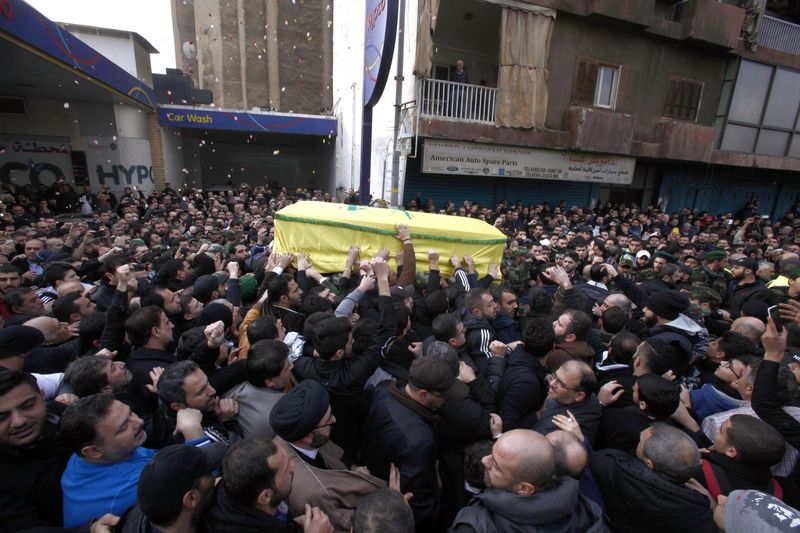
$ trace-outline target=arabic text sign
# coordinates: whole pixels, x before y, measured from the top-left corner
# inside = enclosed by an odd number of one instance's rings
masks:
[[[0,182],[21,186],[29,183],[35,186],[42,184],[49,186],[55,182],[58,177],[64,177],[68,182],[72,182],[72,162],[70,158],[70,146],[67,139],[63,142],[43,140],[29,140],[0,138]]]
[[[424,173],[513,177],[567,181],[622,184],[628,184],[632,182],[636,158],[605,155],[538,149],[433,140],[425,140],[422,169]]]
[[[123,190],[124,187],[135,186],[147,192],[153,189],[151,156],[149,142],[143,139],[129,138],[84,137],[82,142],[86,145],[87,166],[91,189],[96,192],[103,186],[108,186],[113,190]],[[74,185],[70,143],[67,139],[63,141],[39,139],[35,140],[0,138],[0,182],[21,186],[26,184],[51,186],[60,177],[64,177],[67,183]]]

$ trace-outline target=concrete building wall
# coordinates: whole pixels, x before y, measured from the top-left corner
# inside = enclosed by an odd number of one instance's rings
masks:
[[[273,41],[271,45],[268,38],[265,0],[240,0],[244,13],[240,27],[240,37],[244,42],[246,83],[244,84],[246,101],[246,108],[262,107],[267,108],[271,107],[268,80],[268,47],[277,47],[278,43]]]
[[[279,13],[278,40],[281,44],[280,50],[279,72],[281,88],[281,111],[322,114],[331,108],[330,73],[330,55],[325,52],[332,47],[332,34],[329,30],[328,23],[332,23],[332,0],[307,0],[295,3],[284,2],[280,4]],[[353,13],[357,13],[356,2],[346,2]]]
[[[332,37],[333,0],[300,0],[296,2],[279,2],[275,0],[195,0],[192,6],[177,0],[172,0],[173,14],[179,68],[191,75],[199,88],[213,90],[215,107],[238,109],[271,108],[283,112],[319,114],[331,109]]]
[[[178,0],[172,0],[171,4],[173,25],[174,45],[176,52],[176,67],[192,77],[196,87],[203,89],[198,73],[198,64],[196,52],[191,52],[193,46],[196,51],[195,10],[194,2],[185,2]]]
[[[549,98],[546,127],[552,129],[564,129],[564,114],[571,104],[577,58],[586,58],[621,67],[615,112],[635,115],[634,139],[647,141],[652,140],[653,124],[661,118],[670,74],[704,83],[697,124],[712,126],[717,109],[728,56],[686,47],[678,43],[639,32],[627,32],[566,17],[556,19],[549,56]]]

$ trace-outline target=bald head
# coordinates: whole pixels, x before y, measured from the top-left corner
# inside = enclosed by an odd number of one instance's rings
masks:
[[[631,309],[631,300],[621,293],[612,293],[605,297],[603,304],[607,307],[618,307],[624,311],[625,313],[629,313]]]
[[[731,326],[731,330],[744,336],[754,344],[754,346],[759,346],[761,337],[765,333],[766,327],[760,319],[753,317],[746,316],[735,319]]]
[[[491,453],[492,466],[487,468],[487,486],[523,495],[527,495],[543,489],[552,481],[555,470],[555,452],[553,447],[544,435],[531,430],[518,429],[504,433],[496,442]]]
[[[64,342],[70,338],[71,334],[65,323],[61,323],[55,318],[43,316],[31,319],[25,322],[24,325],[33,327],[41,332],[45,338],[45,344],[55,345]]]
[[[560,430],[549,433],[546,437],[553,447],[555,455],[555,478],[567,476],[575,478],[579,478],[586,467],[588,462],[588,454],[586,449],[582,442],[574,435],[565,431]]]

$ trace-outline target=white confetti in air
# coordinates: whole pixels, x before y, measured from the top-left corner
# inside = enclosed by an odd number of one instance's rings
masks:
[[[277,149],[273,151],[273,155],[277,155],[276,156],[280,154],[280,150],[277,150]]]
[[[70,104],[67,102],[66,101],[63,105],[63,106],[65,109],[69,109],[70,108]]]

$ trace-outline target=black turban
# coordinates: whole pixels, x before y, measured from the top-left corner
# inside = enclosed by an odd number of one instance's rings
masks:
[[[296,442],[309,434],[320,424],[328,409],[330,404],[328,392],[319,382],[312,380],[305,380],[282,397],[275,405],[271,411],[269,421],[273,431],[287,442]]]

